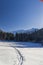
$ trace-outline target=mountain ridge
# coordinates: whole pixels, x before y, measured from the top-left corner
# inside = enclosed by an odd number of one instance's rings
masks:
[[[30,28],[32,29],[24,30],[20,30],[12,31],[13,34],[20,33],[30,33],[40,30],[37,28]]]

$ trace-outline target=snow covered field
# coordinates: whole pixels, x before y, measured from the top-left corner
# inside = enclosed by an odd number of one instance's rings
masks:
[[[43,65],[43,48],[21,48],[19,49],[18,47],[18,49],[21,53],[24,58],[23,65]]]
[[[0,42],[0,65],[21,65],[22,61],[22,56],[18,50],[15,48],[9,46],[11,45],[7,42]]]
[[[16,43],[13,44],[13,42],[0,42],[0,65],[43,65],[43,48],[21,48],[15,47],[16,45]]]

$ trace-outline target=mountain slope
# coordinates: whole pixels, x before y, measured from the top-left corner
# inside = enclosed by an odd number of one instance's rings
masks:
[[[17,30],[12,32],[13,34],[20,33],[31,33],[39,30],[35,28],[31,28],[33,29],[23,30]]]

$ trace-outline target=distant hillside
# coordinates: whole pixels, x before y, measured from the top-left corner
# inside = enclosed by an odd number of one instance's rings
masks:
[[[20,33],[24,33],[25,30],[17,30],[12,32],[13,34]]]
[[[38,31],[38,29],[34,28],[26,30],[17,30],[12,32],[13,34],[20,33],[32,33],[36,31]]]

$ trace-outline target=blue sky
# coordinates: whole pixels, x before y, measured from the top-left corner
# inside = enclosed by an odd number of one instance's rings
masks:
[[[3,29],[5,31],[12,31],[21,29],[25,29],[36,28],[42,28],[43,26],[43,3],[38,0],[0,0],[0,29]]]

